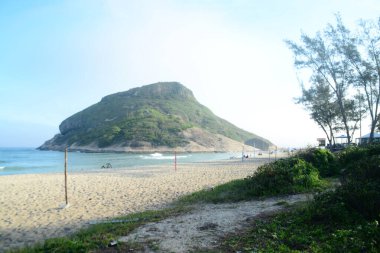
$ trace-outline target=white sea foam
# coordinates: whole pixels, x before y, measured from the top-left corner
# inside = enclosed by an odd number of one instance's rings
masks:
[[[0,170],[6,169],[5,168],[5,167],[0,166]]]
[[[147,156],[139,156],[143,159],[150,160],[148,159],[153,160],[174,160],[175,158],[175,156],[173,155],[164,155],[160,153],[154,153]],[[184,155],[180,155],[179,157],[177,154],[177,159],[181,158],[185,158],[189,156]]]

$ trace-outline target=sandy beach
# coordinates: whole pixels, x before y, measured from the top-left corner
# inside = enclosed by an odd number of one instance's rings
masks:
[[[69,173],[68,180],[68,193],[69,207],[61,208],[65,204],[64,181],[64,174],[13,175],[0,177],[0,252],[15,247],[30,245],[48,238],[63,236],[74,232],[94,222],[143,210],[162,207],[180,196],[199,190],[211,187],[235,179],[242,178],[252,174],[258,163],[235,161],[189,164],[179,164],[175,172],[174,166],[148,167],[134,169],[104,170],[95,172],[79,173]]]

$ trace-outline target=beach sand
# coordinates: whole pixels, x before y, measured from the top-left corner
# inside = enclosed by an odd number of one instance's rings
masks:
[[[258,164],[247,161],[229,161],[225,162],[187,164],[179,164],[175,172],[174,166],[148,167],[132,169],[105,170],[85,173],[68,173],[68,197],[69,207],[61,208],[65,205],[64,174],[19,175],[5,176],[0,176],[0,252],[11,248],[34,244],[48,238],[63,236],[75,232],[91,223],[113,217],[154,208],[160,208],[181,196],[195,191],[211,187],[234,179],[243,178],[253,173]]]

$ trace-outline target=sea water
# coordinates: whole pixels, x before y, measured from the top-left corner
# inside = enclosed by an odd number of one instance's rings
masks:
[[[0,176],[4,175],[21,174],[30,174],[53,173],[62,172],[64,169],[64,152],[52,151],[41,151],[34,148],[0,148]],[[123,153],[92,153],[68,152],[68,170],[75,172],[100,170],[104,165],[111,164],[113,169],[128,168],[133,168],[158,165],[168,165],[174,163],[174,154],[164,153],[139,154]],[[206,162],[225,160],[238,156],[240,154],[228,153],[180,153],[176,155],[177,163],[183,163]]]

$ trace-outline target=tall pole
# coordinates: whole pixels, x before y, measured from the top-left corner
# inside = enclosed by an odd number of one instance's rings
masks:
[[[276,145],[275,154],[275,161],[277,161],[277,147]]]
[[[65,149],[65,165],[64,168],[65,166],[64,170],[65,182],[65,202],[67,206],[68,204],[67,189],[67,146]]]
[[[175,150],[174,158],[175,172],[177,169],[177,154]]]
[[[362,130],[362,118],[361,111],[362,113],[361,108],[361,95],[359,91],[359,105],[360,121],[360,131],[359,136],[360,134],[359,139],[359,145],[361,144]]]

